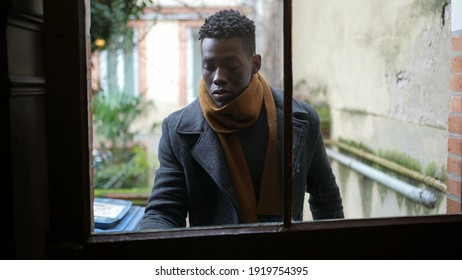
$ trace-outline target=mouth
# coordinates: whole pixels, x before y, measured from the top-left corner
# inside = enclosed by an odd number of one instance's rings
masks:
[[[228,90],[224,89],[216,89],[218,90],[214,90],[212,93],[213,96],[222,96],[232,94],[232,92]]]
[[[215,103],[218,107],[222,107],[223,106],[232,100],[235,96],[234,92],[230,90],[222,88],[217,89],[213,90],[211,96]]]
[[[225,89],[217,89],[212,92],[212,98],[217,102],[222,103],[226,103],[231,100],[234,96],[233,92]]]

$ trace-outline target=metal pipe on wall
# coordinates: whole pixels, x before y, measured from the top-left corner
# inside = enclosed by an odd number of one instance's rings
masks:
[[[428,176],[422,174],[414,170],[409,169],[398,164],[379,157],[375,155],[359,149],[355,148],[343,143],[329,139],[324,142],[329,145],[333,145],[354,155],[380,165],[392,171],[403,175],[418,181],[447,194],[447,186],[441,181],[435,178]]]
[[[423,189],[418,188],[380,171],[371,167],[352,158],[335,151],[327,147],[326,151],[328,156],[333,159],[344,165],[349,167],[353,170],[399,193],[412,200],[423,204],[428,207],[434,207],[437,200],[436,194],[430,191]]]

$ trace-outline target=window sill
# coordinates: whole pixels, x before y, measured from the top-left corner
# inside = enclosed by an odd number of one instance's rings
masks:
[[[462,215],[442,215],[345,220],[336,220],[293,224],[286,228],[281,224],[211,228],[197,228],[163,231],[143,231],[128,233],[98,234],[91,235],[87,244],[85,244],[81,253],[84,258],[137,259],[299,259],[362,259],[367,258],[390,259],[427,259],[448,258],[445,250],[457,251],[462,249],[461,242],[446,242],[455,232],[460,231],[462,223]]]

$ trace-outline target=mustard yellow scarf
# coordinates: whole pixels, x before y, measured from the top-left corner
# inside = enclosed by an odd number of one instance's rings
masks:
[[[240,223],[251,223],[258,222],[258,215],[281,215],[281,200],[282,194],[277,141],[277,119],[275,103],[270,88],[262,75],[256,73],[247,88],[238,96],[229,103],[222,107],[217,107],[208,93],[204,82],[201,77],[199,88],[199,100],[204,116],[214,131],[216,131],[225,154],[233,184],[234,191],[238,202]],[[241,129],[253,125],[259,117],[263,101],[267,114],[267,119],[269,130],[268,146],[265,160],[258,203],[257,205],[254,189],[248,166],[236,132]]]

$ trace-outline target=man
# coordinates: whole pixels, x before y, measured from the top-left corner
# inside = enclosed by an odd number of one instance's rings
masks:
[[[187,107],[173,113],[164,120],[159,150],[160,166],[156,173],[155,183],[140,228],[151,229],[185,227],[188,214],[190,226],[200,226],[282,221],[282,210],[281,145],[283,122],[283,95],[281,91],[270,87],[259,72],[261,65],[261,56],[255,52],[255,26],[253,21],[233,10],[222,10],[207,18],[198,33],[201,41],[202,73],[199,89],[199,97]],[[293,107],[294,152],[293,199],[293,220],[302,220],[305,191],[310,193],[310,208],[314,219],[326,219],[343,218],[342,200],[326,155],[317,114],[308,104],[294,100]]]

